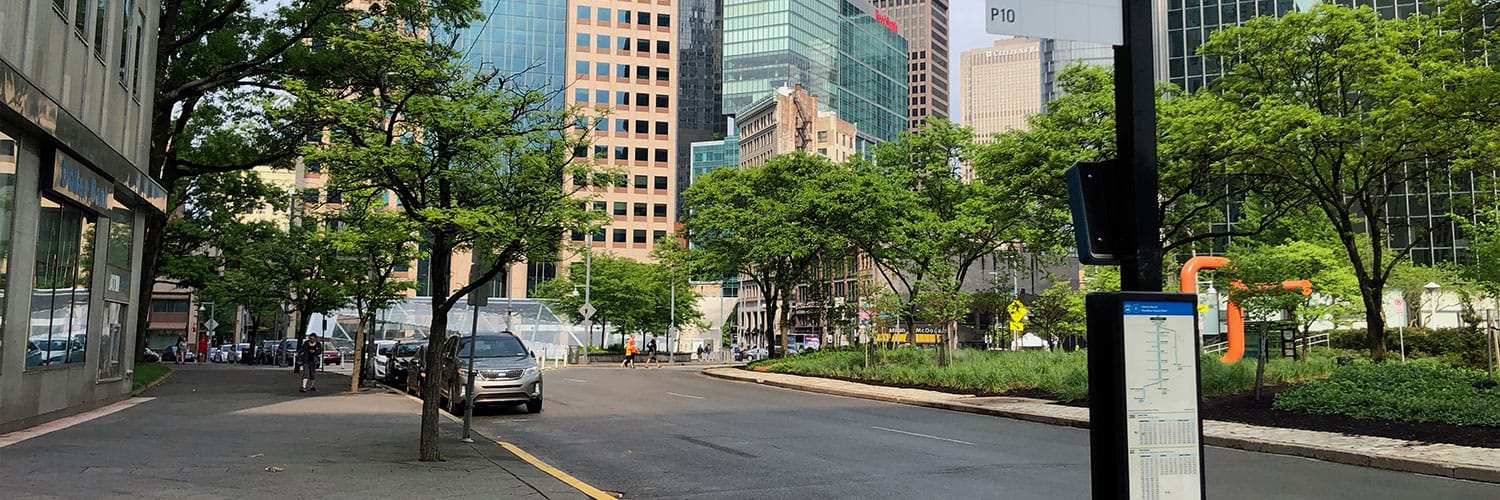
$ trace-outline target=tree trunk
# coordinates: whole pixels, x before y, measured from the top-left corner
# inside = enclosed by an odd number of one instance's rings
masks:
[[[355,336],[355,344],[353,356],[350,390],[352,392],[358,392],[364,368],[365,338],[366,334],[365,329],[365,313],[361,310],[359,313],[359,320],[357,324]]]
[[[1370,293],[1362,294],[1366,312],[1367,324],[1367,342],[1370,353],[1371,359],[1377,362],[1383,362],[1386,354],[1385,339],[1386,339],[1385,324],[1383,316],[1383,305],[1381,301],[1381,294],[1383,290],[1371,287]]]
[[[162,247],[166,221],[165,217],[148,216],[144,225],[144,240],[142,252],[140,283],[135,310],[136,335],[134,349],[134,358],[138,363],[144,360],[144,351],[149,343],[149,314],[156,276],[156,266]]]
[[[782,298],[779,326],[781,333],[781,339],[780,343],[781,351],[781,355],[784,356],[788,354],[789,340],[790,334],[791,298],[791,294],[785,294]]]
[[[419,450],[419,461],[441,461],[438,442],[439,406],[439,376],[444,358],[441,352],[448,328],[448,308],[444,305],[449,294],[452,259],[452,248],[446,235],[434,235],[430,263],[430,275],[432,291],[432,312],[427,350],[424,366],[428,374],[422,383],[421,392],[423,400]]]

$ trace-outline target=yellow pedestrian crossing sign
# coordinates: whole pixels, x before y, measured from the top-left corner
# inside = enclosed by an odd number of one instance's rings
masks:
[[[1007,306],[1007,310],[1010,316],[1010,318],[1013,322],[1017,322],[1024,318],[1028,312],[1028,310],[1021,301],[1015,300]]]
[[[1024,330],[1024,324],[1019,321],[1009,321],[1009,329],[1014,332],[1020,332]]]

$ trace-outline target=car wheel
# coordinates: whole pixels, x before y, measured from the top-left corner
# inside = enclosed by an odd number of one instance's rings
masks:
[[[539,413],[542,409],[542,405],[543,401],[540,397],[529,401],[526,404],[526,409],[528,413]]]

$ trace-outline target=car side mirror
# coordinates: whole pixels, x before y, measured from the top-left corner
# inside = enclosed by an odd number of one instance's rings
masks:
[[[531,351],[530,353],[530,357],[535,358],[537,357],[535,351]]]

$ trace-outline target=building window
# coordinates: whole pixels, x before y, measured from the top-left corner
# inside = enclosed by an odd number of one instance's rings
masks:
[[[626,239],[627,231],[624,229],[612,229],[612,241],[616,243],[625,243]]]
[[[632,239],[633,243],[640,244],[646,243],[646,230],[641,229],[633,230]]]
[[[27,367],[83,362],[88,341],[88,325],[94,257],[88,254],[93,248],[95,232],[95,218],[81,210],[43,196],[40,202],[36,248],[35,278],[33,287],[27,361]]]
[[[601,145],[595,145],[593,148],[593,158],[603,159],[608,157],[608,147]],[[604,120],[600,120],[601,127],[606,121]]]
[[[645,217],[648,212],[647,203],[633,203],[633,208],[632,212],[635,217]]]
[[[612,17],[612,12],[610,8],[600,7],[597,10],[597,19],[601,22],[607,23],[611,21]]]
[[[579,75],[589,75],[589,62],[587,61],[580,60],[575,62],[575,72]]]
[[[629,147],[621,146],[616,146],[614,153],[614,160],[628,160]]]
[[[667,204],[658,203],[653,205],[653,217],[667,217]]]
[[[667,233],[663,230],[654,230],[652,240],[654,242],[658,242],[665,238]]]
[[[600,62],[595,64],[595,68],[596,74],[602,76],[610,76],[610,63]],[[623,66],[619,66],[628,72],[628,67]]]
[[[627,215],[627,202],[613,202],[613,215],[619,216],[623,216]]]
[[[654,176],[654,188],[657,189],[663,190],[668,188],[668,184],[667,177],[663,176]]]
[[[576,45],[579,47],[590,47],[591,39],[591,35],[584,33],[576,33]]]
[[[651,15],[649,12],[645,12],[637,12],[636,17],[636,24],[647,25],[648,27],[651,23]]]
[[[635,148],[635,157],[634,157],[636,161],[647,161],[648,157],[648,149],[643,147]]]
[[[603,201],[593,201],[593,211],[602,213],[607,210],[607,203]]]
[[[664,94],[657,94],[655,97],[655,106],[659,108],[665,108],[669,106],[668,96]]]
[[[128,65],[130,53],[129,52],[130,48],[131,20],[129,13],[130,7],[129,0],[126,1],[121,18],[122,24],[120,37],[118,70],[119,84],[123,87],[128,87]],[[63,0],[56,0],[60,4]]]
[[[96,17],[94,23],[93,49],[95,57],[103,63],[105,57],[103,53],[105,29],[108,11],[108,0],[97,0],[96,9]],[[81,4],[85,0],[79,0]]]
[[[162,313],[186,313],[188,310],[188,300],[184,299],[152,299],[151,304],[151,311]]]
[[[656,21],[656,25],[662,27],[670,27],[670,14],[660,13],[662,14],[657,14]]]
[[[646,53],[650,52],[651,48],[651,41],[648,39],[638,38],[636,40],[636,44],[635,51],[642,53]]]
[[[6,200],[6,203],[0,204],[0,292],[9,289],[9,279],[8,270],[10,238],[12,231],[13,207],[11,203],[14,199],[17,164],[21,151],[16,138],[0,130],[0,200]],[[0,328],[3,328],[6,310],[4,303],[0,303]],[[3,350],[0,350],[0,360],[3,360]]]
[[[668,154],[669,154],[667,149],[654,149],[654,161],[663,163],[668,161]]]
[[[669,69],[665,67],[658,67],[655,72],[656,80],[661,81],[665,81],[669,80]]]
[[[595,90],[595,103],[602,104],[609,104],[609,90]]]
[[[135,21],[134,63],[133,64],[134,84],[131,90],[132,96],[139,97],[141,85],[141,81],[144,77],[141,71],[142,48],[145,20],[145,14],[141,11],[137,9]]]
[[[644,189],[648,188],[649,182],[648,176],[644,175],[634,175],[634,187],[638,189]]]
[[[622,133],[629,133],[629,124],[628,120],[624,119],[615,119],[615,131]]]
[[[654,133],[658,135],[664,135],[668,134],[668,123],[664,121],[656,121],[654,124]]]
[[[617,50],[624,51],[630,51],[631,47],[631,38],[623,36],[616,37],[616,46]]]
[[[589,100],[589,90],[584,88],[576,88],[575,91],[575,101],[581,103],[587,103]]]
[[[650,67],[648,66],[640,65],[635,67],[637,71],[636,76],[638,79],[642,79],[649,78],[650,74]]]
[[[596,40],[595,47],[602,50],[606,50],[611,48],[611,37],[608,35],[599,34],[601,35],[597,35]]]
[[[617,11],[617,22],[622,24],[626,24],[630,23],[631,19],[631,12],[628,10],[621,9]]]
[[[644,134],[648,133],[648,122],[644,120],[635,120],[635,133],[640,134]]]
[[[670,42],[663,40],[658,40],[656,43],[656,53],[661,54],[670,54]]]
[[[590,20],[591,7],[581,5],[576,8],[576,18],[580,20]]]
[[[616,66],[616,77],[621,78],[630,78],[630,66],[625,64],[620,64]]]

